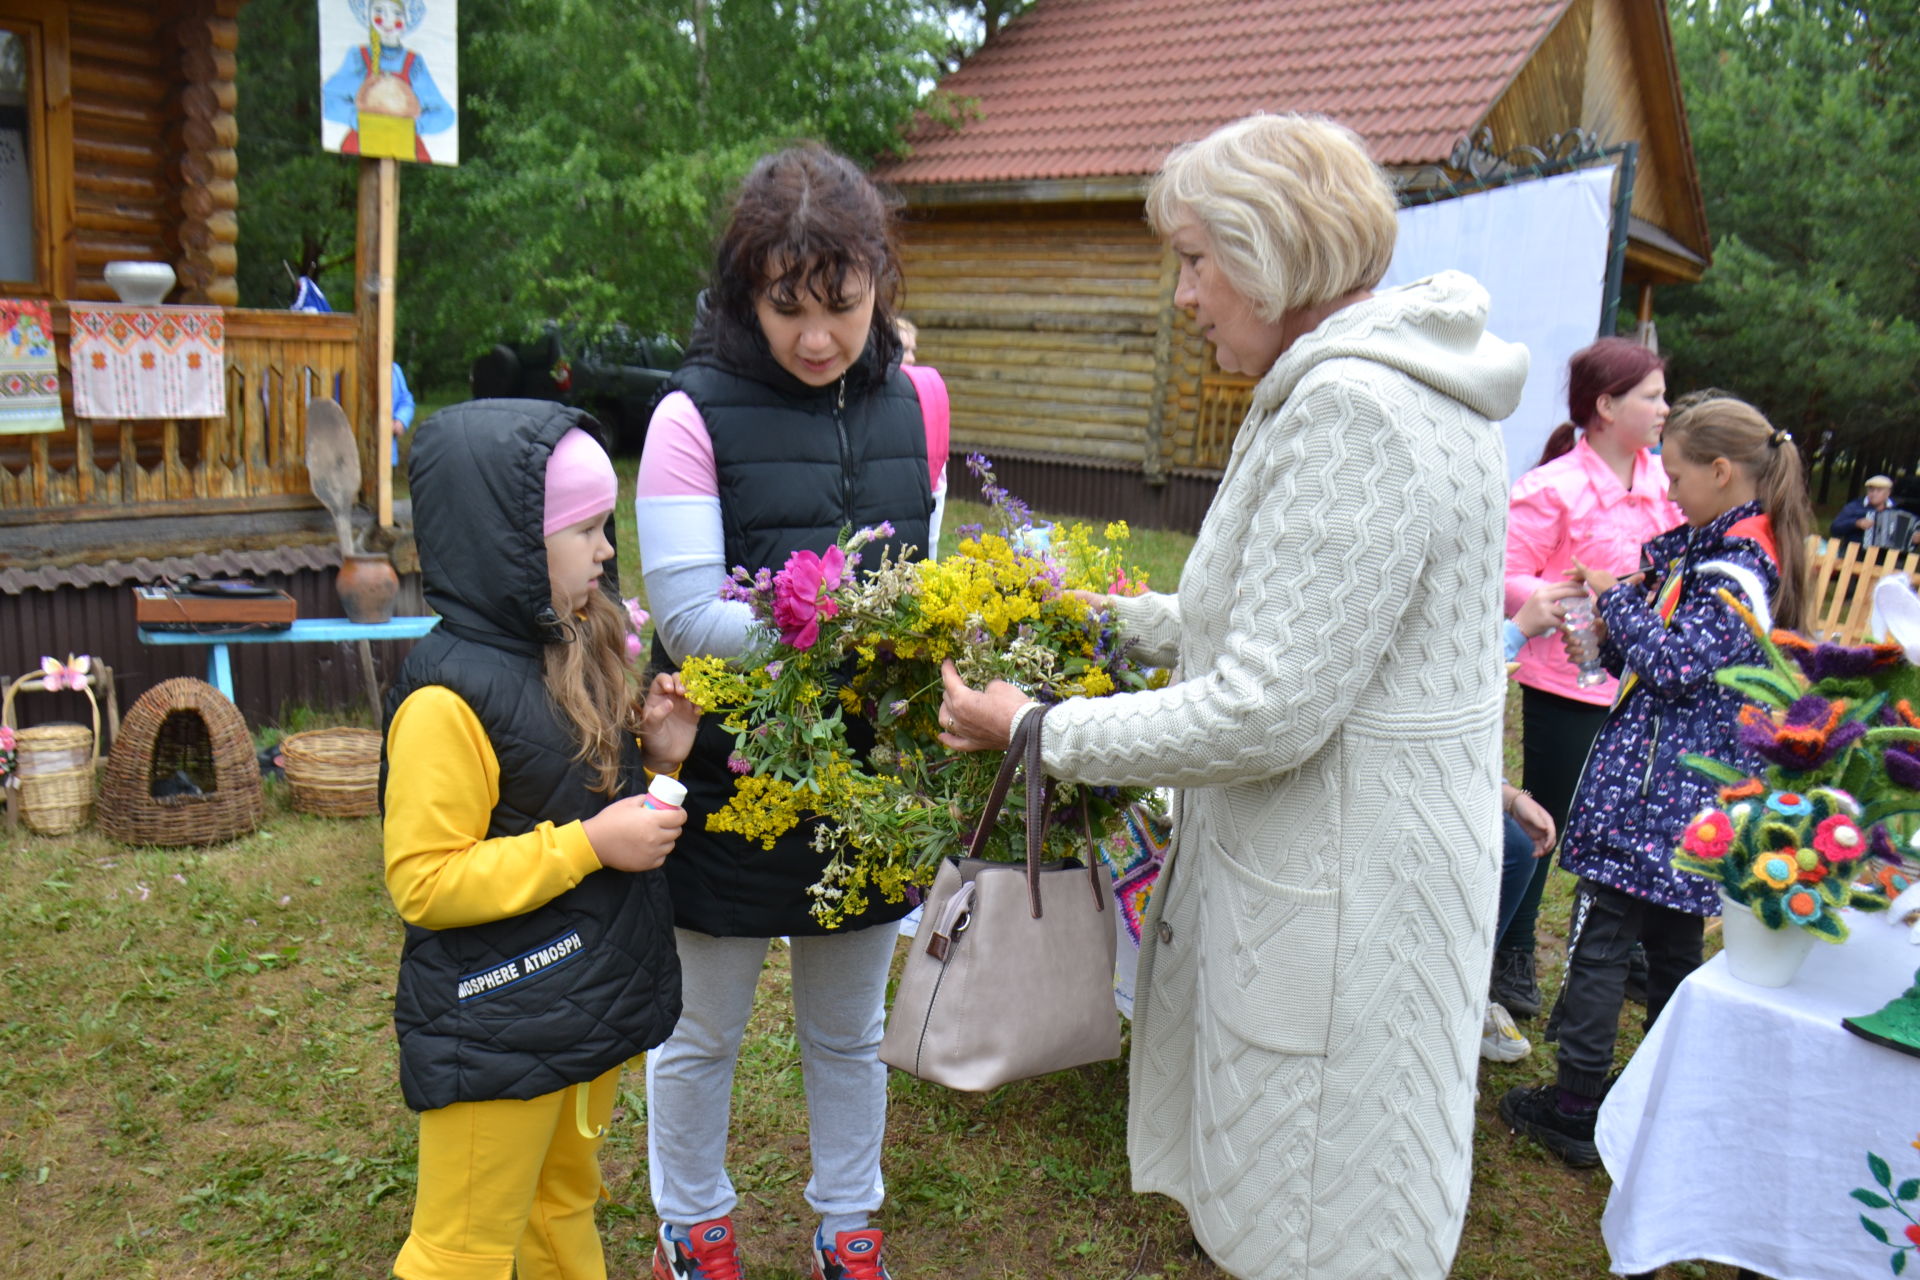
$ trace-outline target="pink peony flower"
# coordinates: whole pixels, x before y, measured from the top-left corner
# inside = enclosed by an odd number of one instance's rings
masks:
[[[803,651],[818,641],[820,619],[835,617],[839,605],[829,594],[842,585],[846,568],[844,552],[837,546],[830,546],[823,556],[804,550],[794,552],[773,581],[774,599],[773,616],[783,642]]]

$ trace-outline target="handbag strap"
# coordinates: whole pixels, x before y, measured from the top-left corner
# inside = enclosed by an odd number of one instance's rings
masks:
[[[1041,723],[1050,705],[1038,704],[1018,721],[969,844],[968,858],[980,858],[988,838],[1003,809],[1016,771],[1024,764],[1026,792],[1026,868],[1031,918],[1040,919],[1043,915],[1039,881],[1043,839],[1051,800],[1051,785],[1042,760]],[[1099,879],[1097,846],[1092,836],[1089,817],[1083,801],[1080,817],[1087,844],[1087,868],[1096,911],[1105,911],[1106,905]]]

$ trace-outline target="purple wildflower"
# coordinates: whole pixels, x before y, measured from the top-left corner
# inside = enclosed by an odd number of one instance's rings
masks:
[[[729,753],[726,763],[727,769],[737,775],[745,775],[751,773],[752,765],[744,756],[737,752]]]

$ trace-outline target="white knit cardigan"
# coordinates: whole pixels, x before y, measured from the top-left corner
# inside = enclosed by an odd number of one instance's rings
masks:
[[[1043,726],[1048,772],[1092,783],[1176,786],[1175,844],[1150,907],[1134,1023],[1129,1138],[1134,1186],[1181,1200],[1207,1252],[1236,1276],[1296,1280],[1438,1280],[1450,1270],[1469,1194],[1475,1068],[1492,941],[1500,832],[1498,782],[1503,681],[1499,637],[1507,476],[1497,420],[1517,406],[1528,354],[1484,333],[1488,296],[1471,278],[1451,271],[1350,305],[1295,343],[1263,378],[1175,593],[1114,601],[1119,625],[1153,661],[1178,664],[1178,680],[1163,690],[1061,704]]]

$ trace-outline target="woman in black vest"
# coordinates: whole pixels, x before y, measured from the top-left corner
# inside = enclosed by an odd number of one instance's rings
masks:
[[[730,566],[779,568],[795,550],[824,551],[844,529],[893,522],[896,547],[925,551],[937,537],[937,491],[944,488],[944,389],[926,366],[903,375],[892,309],[900,277],[888,205],[854,164],[810,144],[763,158],[744,181],[723,234],[689,355],[651,419],[638,480],[635,509],[645,579],[656,622],[656,658],[671,666],[696,653],[732,657],[745,647],[750,619],[745,605],[718,598]],[[881,1233],[867,1224],[884,1197],[881,1162],[887,1070],[878,1060],[885,983],[904,904],[876,901],[864,915],[828,933],[812,919],[808,891],[826,864],[806,823],[767,849],[705,825],[733,792],[732,735],[707,716],[684,771],[689,821],[668,869],[685,982],[685,1011],[672,1039],[648,1057],[649,1169],[660,1229],[653,1270],[658,1280],[731,1280],[742,1272],[730,1213],[738,1200],[724,1167],[734,1066],[770,938],[790,938],[795,1017],[807,1092],[813,1169],[805,1194],[821,1220],[811,1240],[813,1275],[821,1280],[884,1278]]]

